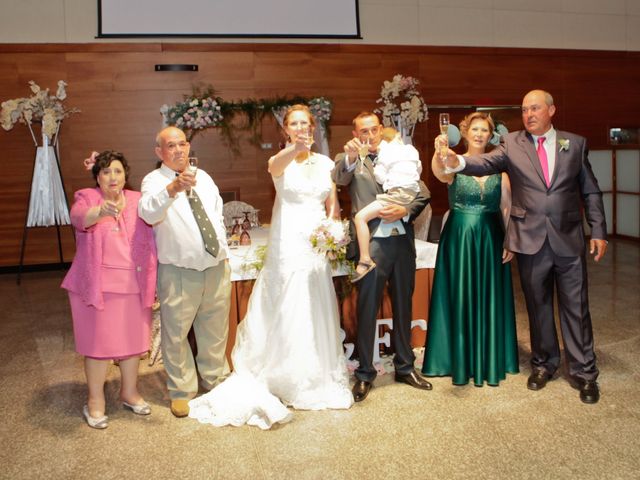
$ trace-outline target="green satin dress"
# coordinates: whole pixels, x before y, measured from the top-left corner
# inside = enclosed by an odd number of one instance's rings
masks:
[[[514,305],[510,264],[502,265],[504,230],[500,211],[501,175],[489,176],[482,187],[474,178],[458,174],[449,188],[449,201],[450,213],[440,238],[431,300],[426,347],[422,372],[429,376],[451,376],[454,385],[467,384],[471,378],[475,385],[497,385],[506,378],[506,373],[518,373],[519,369]]]

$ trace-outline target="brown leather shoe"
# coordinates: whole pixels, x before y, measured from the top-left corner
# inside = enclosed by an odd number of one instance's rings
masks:
[[[433,385],[421,376],[413,369],[409,374],[401,375],[396,373],[395,378],[395,382],[405,383],[415,388],[426,390],[431,390]]]
[[[176,417],[180,418],[188,416],[190,409],[189,410],[188,400],[182,399],[171,400],[171,407],[170,407],[172,414]]]
[[[546,385],[546,383],[550,380],[552,376],[547,373],[547,372],[543,370],[539,370],[533,372],[529,377],[527,381],[527,388],[535,391],[543,389]]]
[[[352,392],[355,402],[361,402],[366,398],[370,391],[372,387],[372,383],[370,382],[360,380],[356,380],[356,381],[352,389]]]

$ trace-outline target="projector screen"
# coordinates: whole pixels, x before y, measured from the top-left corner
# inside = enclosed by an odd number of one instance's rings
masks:
[[[150,0],[98,0],[98,37],[138,37],[142,36],[165,37],[249,37],[346,38],[361,38],[358,13],[358,0]]]

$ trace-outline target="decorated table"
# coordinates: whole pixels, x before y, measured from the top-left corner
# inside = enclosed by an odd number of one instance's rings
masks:
[[[229,260],[231,271],[232,290],[231,307],[229,317],[229,339],[227,349],[228,356],[234,344],[238,324],[244,317],[254,281],[257,276],[258,271],[250,266],[260,255],[260,247],[266,245],[268,236],[268,227],[250,229],[251,246],[238,246],[231,249]],[[424,346],[437,248],[437,244],[416,240],[416,259],[415,290],[413,296],[413,323],[412,343],[414,347]],[[341,321],[347,342],[351,342],[355,339],[357,322],[356,311],[357,290],[352,287],[345,270],[334,270],[334,283],[340,307]],[[387,331],[391,326],[391,301],[386,291],[378,314],[380,330],[378,342],[389,347],[389,335]]]

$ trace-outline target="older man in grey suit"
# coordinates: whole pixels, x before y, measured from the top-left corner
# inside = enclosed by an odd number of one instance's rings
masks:
[[[588,160],[588,151],[585,137],[553,129],[552,118],[556,111],[551,94],[541,90],[533,90],[525,95],[522,104],[522,118],[526,130],[507,134],[496,151],[476,157],[462,157],[449,150],[446,161],[448,170],[478,176],[507,171],[512,185],[512,208],[505,243],[506,249],[516,253],[529,317],[532,355],[532,372],[526,384],[530,390],[541,390],[554,373],[560,364],[560,352],[554,318],[554,284],[557,291],[560,322],[571,384],[580,390],[580,399],[587,404],[599,401],[598,375],[588,301],[585,240],[582,222],[582,207],[591,230],[590,251],[598,262],[606,252],[606,226],[601,192]],[[439,136],[438,147],[446,141]]]
[[[376,375],[376,370],[373,365],[373,353],[376,331],[376,318],[385,285],[389,282],[393,314],[392,345],[394,349],[395,380],[419,389],[430,390],[432,385],[416,372],[413,364],[415,358],[410,344],[412,312],[412,298],[415,282],[416,255],[414,242],[413,221],[427,205],[430,195],[423,183],[422,191],[408,207],[390,204],[381,211],[380,217],[369,221],[371,256],[378,267],[366,274],[359,283],[357,307],[357,346],[359,357],[359,366],[355,372],[356,380],[352,392],[356,402],[364,400],[368,394]],[[345,144],[343,153],[336,156],[336,166],[333,172],[333,179],[337,185],[348,186],[352,204],[352,215],[376,199],[376,195],[383,192],[382,186],[376,182],[373,172],[382,135],[382,129],[378,118],[375,114],[363,112],[354,119],[353,138]],[[355,260],[358,256],[357,243],[354,234],[349,248],[348,257]],[[358,150],[368,141],[370,153],[362,160],[358,161]]]

